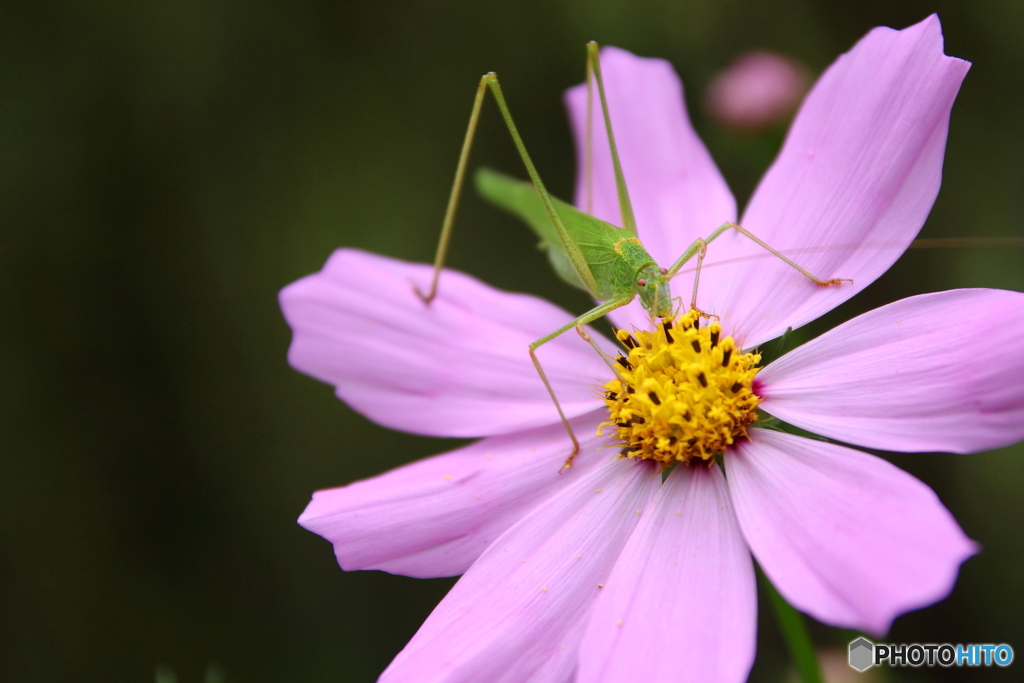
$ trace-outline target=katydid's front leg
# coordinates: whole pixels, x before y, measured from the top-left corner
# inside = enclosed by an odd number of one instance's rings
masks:
[[[629,303],[634,298],[631,294],[629,297],[612,300],[600,305],[547,335],[530,344],[529,349],[530,357],[554,404],[564,427],[572,442],[573,448],[563,467],[570,467],[580,448],[579,443],[561,407],[553,388],[550,383],[536,354],[536,349],[571,329],[578,328],[600,318],[613,310]]]
[[[577,325],[576,330],[580,337],[590,345],[620,381],[626,381],[622,375],[619,367],[600,347],[582,325]]]
[[[692,243],[667,271],[665,279],[672,279],[679,271],[694,255],[698,255],[691,308],[696,308],[696,297],[701,267],[708,245],[728,230],[734,230],[751,240],[796,270],[819,286],[829,286],[838,285],[844,282],[853,283],[851,279],[844,278],[820,279],[763,241],[745,228],[733,222],[726,222],[705,239],[699,238]]]

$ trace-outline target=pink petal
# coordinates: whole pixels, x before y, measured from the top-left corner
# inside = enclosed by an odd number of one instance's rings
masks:
[[[1024,294],[1002,290],[962,289],[907,298],[860,316],[803,345],[764,369],[758,376],[758,391],[765,399],[761,407],[776,417],[814,432],[849,443],[894,451],[948,451],[964,453],[1001,447],[1024,439],[1024,355],[1019,348],[1024,329]]]
[[[346,570],[375,569],[422,578],[463,574],[489,545],[528,512],[581,477],[596,464],[613,456],[606,439],[596,436],[596,426],[607,415],[603,412],[578,418],[573,424],[581,438],[581,450],[571,468],[561,470],[569,449],[569,441],[561,423],[511,435],[490,437],[455,451],[421,460],[369,479],[343,487],[316,492],[298,523],[332,542],[340,565]]]
[[[661,481],[654,468],[628,460],[613,459],[597,466],[536,509],[493,543],[453,588],[380,678],[382,682],[407,680],[518,683],[524,681],[569,682],[576,666],[579,641],[590,610],[620,551]]]
[[[504,433],[558,422],[557,412],[529,358],[528,345],[573,319],[572,315],[534,296],[501,292],[467,275],[447,269],[441,276],[439,296],[427,307],[414,291],[414,284],[426,289],[433,268],[348,249],[336,250],[321,271],[289,285],[280,294],[282,310],[294,333],[288,361],[297,369],[335,386],[337,395],[361,413],[386,427],[434,436],[473,437]],[[590,412],[601,405],[596,388],[609,379],[610,371],[588,344],[572,331],[542,346],[537,353],[568,417]],[[612,349],[595,331],[590,334]]]
[[[641,239],[656,261],[666,267],[672,264],[696,238],[705,236],[724,222],[736,219],[735,199],[703,144],[691,126],[684,104],[682,85],[671,64],[661,59],[641,58],[615,47],[604,47],[600,56],[611,120]],[[593,92],[593,195],[592,214],[616,225],[622,224],[609,146],[595,81]],[[567,91],[565,97],[576,142],[578,164],[575,205],[587,211],[585,167],[587,88],[583,83]],[[611,315],[621,327],[642,326],[646,318],[638,303]]]
[[[741,224],[770,245],[791,255],[798,263],[820,278],[851,278],[854,282],[822,289],[778,259],[767,257],[707,269],[702,275],[698,306],[721,317],[744,347],[754,346],[813,320],[860,291],[891,266],[915,236],[929,213],[939,188],[950,109],[970,63],[943,55],[943,41],[937,16],[901,31],[876,27],[826,71],[809,94],[797,116],[780,155],[757,188]],[[766,252],[742,236],[726,234],[709,247],[707,263],[747,255],[761,256]]]
[[[750,441],[741,441],[726,458],[726,472],[734,506],[744,535],[758,562],[782,595],[797,608],[826,623],[883,635],[896,615],[940,601],[952,590],[960,564],[979,549],[965,536],[949,512],[925,484],[880,458],[833,444],[761,429],[752,429]]]
[[[598,599],[581,645],[578,683],[594,681],[652,683],[714,682],[745,681],[754,659],[756,644],[756,589],[751,558],[736,520],[725,481],[719,469],[677,467],[659,491],[650,509],[633,532]]]

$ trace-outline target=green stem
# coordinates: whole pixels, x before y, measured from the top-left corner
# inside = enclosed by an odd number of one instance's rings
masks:
[[[821,674],[813,644],[808,633],[803,617],[781,596],[764,573],[758,571],[762,586],[769,596],[788,647],[795,664],[802,683],[824,683]]]

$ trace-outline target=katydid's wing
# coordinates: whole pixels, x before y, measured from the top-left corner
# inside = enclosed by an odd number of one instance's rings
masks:
[[[547,252],[550,263],[557,274],[570,285],[586,291],[587,289],[577,274],[563,248],[550,218],[532,184],[520,181],[500,173],[486,169],[479,169],[475,176],[476,187],[482,196],[501,208],[522,218],[540,238],[539,247]],[[558,200],[552,198],[557,210]]]
[[[540,238],[540,247],[546,250],[551,264],[557,274],[566,282],[587,292],[584,279],[577,273],[537,192],[532,184],[486,168],[480,168],[474,176],[478,192],[486,199],[523,219]],[[601,300],[607,300],[619,294],[612,279],[613,265],[621,257],[614,245],[621,240],[636,237],[634,233],[596,218],[554,197],[550,197],[556,211],[584,257],[597,286],[590,294]]]

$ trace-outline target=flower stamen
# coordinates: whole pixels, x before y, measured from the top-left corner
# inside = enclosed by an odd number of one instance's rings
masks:
[[[676,463],[709,462],[738,439],[746,436],[746,429],[756,418],[756,409],[761,400],[750,388],[758,370],[759,354],[742,352],[731,337],[721,338],[721,325],[716,321],[703,328],[699,327],[700,311],[691,311],[677,320],[668,316],[651,332],[618,330],[616,336],[628,351],[616,359],[621,368],[617,378],[604,385],[606,403],[610,412],[609,420],[599,427],[599,433],[610,427],[624,444],[619,457],[658,460],[664,468]]]

